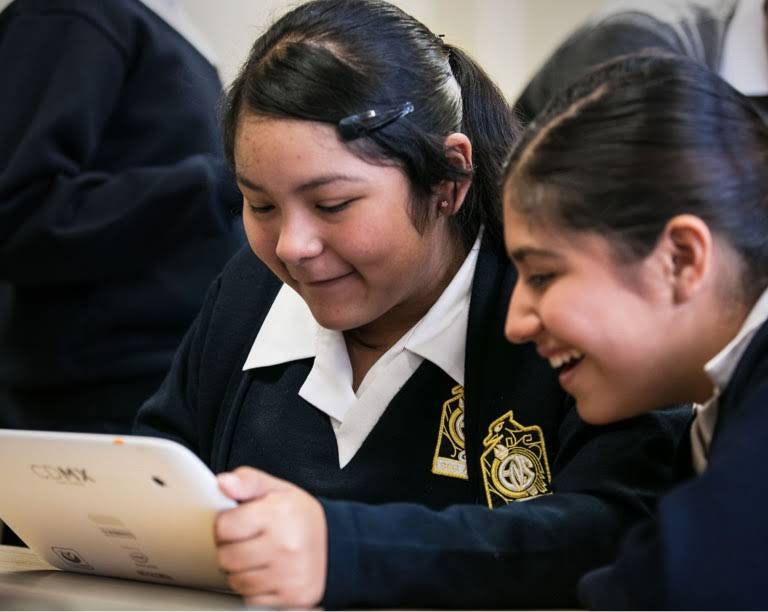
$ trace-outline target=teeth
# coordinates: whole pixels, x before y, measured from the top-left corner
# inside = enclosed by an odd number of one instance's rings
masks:
[[[548,360],[552,368],[557,369],[568,363],[573,360],[582,358],[585,355],[575,350],[571,350],[551,357]]]

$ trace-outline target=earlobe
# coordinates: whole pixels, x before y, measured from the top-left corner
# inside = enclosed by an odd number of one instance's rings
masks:
[[[706,223],[701,219],[693,215],[678,215],[670,220],[665,227],[662,237],[662,241],[667,256],[669,275],[672,286],[675,302],[682,303],[690,300],[707,284],[712,266],[712,235]]]

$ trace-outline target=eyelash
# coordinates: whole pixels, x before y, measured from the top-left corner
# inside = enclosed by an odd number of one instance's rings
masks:
[[[317,207],[321,212],[331,214],[335,214],[340,212],[346,209],[350,204],[354,202],[357,198],[353,198],[340,203],[328,206],[317,205]]]
[[[248,206],[250,212],[257,214],[266,214],[275,208],[271,205],[257,206],[249,203]]]
[[[353,198],[337,204],[328,206],[316,205],[317,209],[324,213],[331,214],[336,214],[346,209],[346,208],[358,198]],[[251,212],[261,215],[266,214],[275,209],[274,205],[267,205],[259,206],[249,203],[248,207]]]
[[[532,288],[538,290],[543,289],[548,284],[552,281],[555,275],[552,273],[548,273],[544,274],[537,274],[529,275],[526,280],[526,284]]]

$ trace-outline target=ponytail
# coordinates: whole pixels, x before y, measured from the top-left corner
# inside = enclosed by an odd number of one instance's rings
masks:
[[[462,92],[463,115],[461,130],[471,141],[473,150],[473,182],[463,206],[456,218],[462,229],[464,242],[473,240],[481,224],[485,226],[485,235],[503,245],[501,211],[501,177],[506,157],[522,130],[521,125],[499,89],[481,67],[461,49],[445,44],[449,56],[450,66]]]

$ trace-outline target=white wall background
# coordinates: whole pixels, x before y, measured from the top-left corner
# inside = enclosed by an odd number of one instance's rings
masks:
[[[446,40],[469,51],[497,82],[510,99],[515,99],[537,68],[565,36],[591,12],[607,0],[393,0],[396,4],[422,21],[436,33],[445,35]],[[297,4],[301,0],[177,0],[186,8],[192,20],[212,44],[219,56],[222,79],[226,84],[234,76],[256,37],[276,17]],[[0,0],[0,10],[8,5],[11,0]],[[94,2],[107,2],[113,0],[90,0]]]
[[[603,4],[606,0],[393,0],[396,4],[422,21],[436,34],[444,34],[446,40],[469,51],[497,82],[508,97],[515,98],[538,67],[565,36],[591,12]],[[220,57],[220,70],[225,84],[233,77],[258,34],[276,17],[300,2],[295,0],[180,0],[197,26],[205,33]]]

